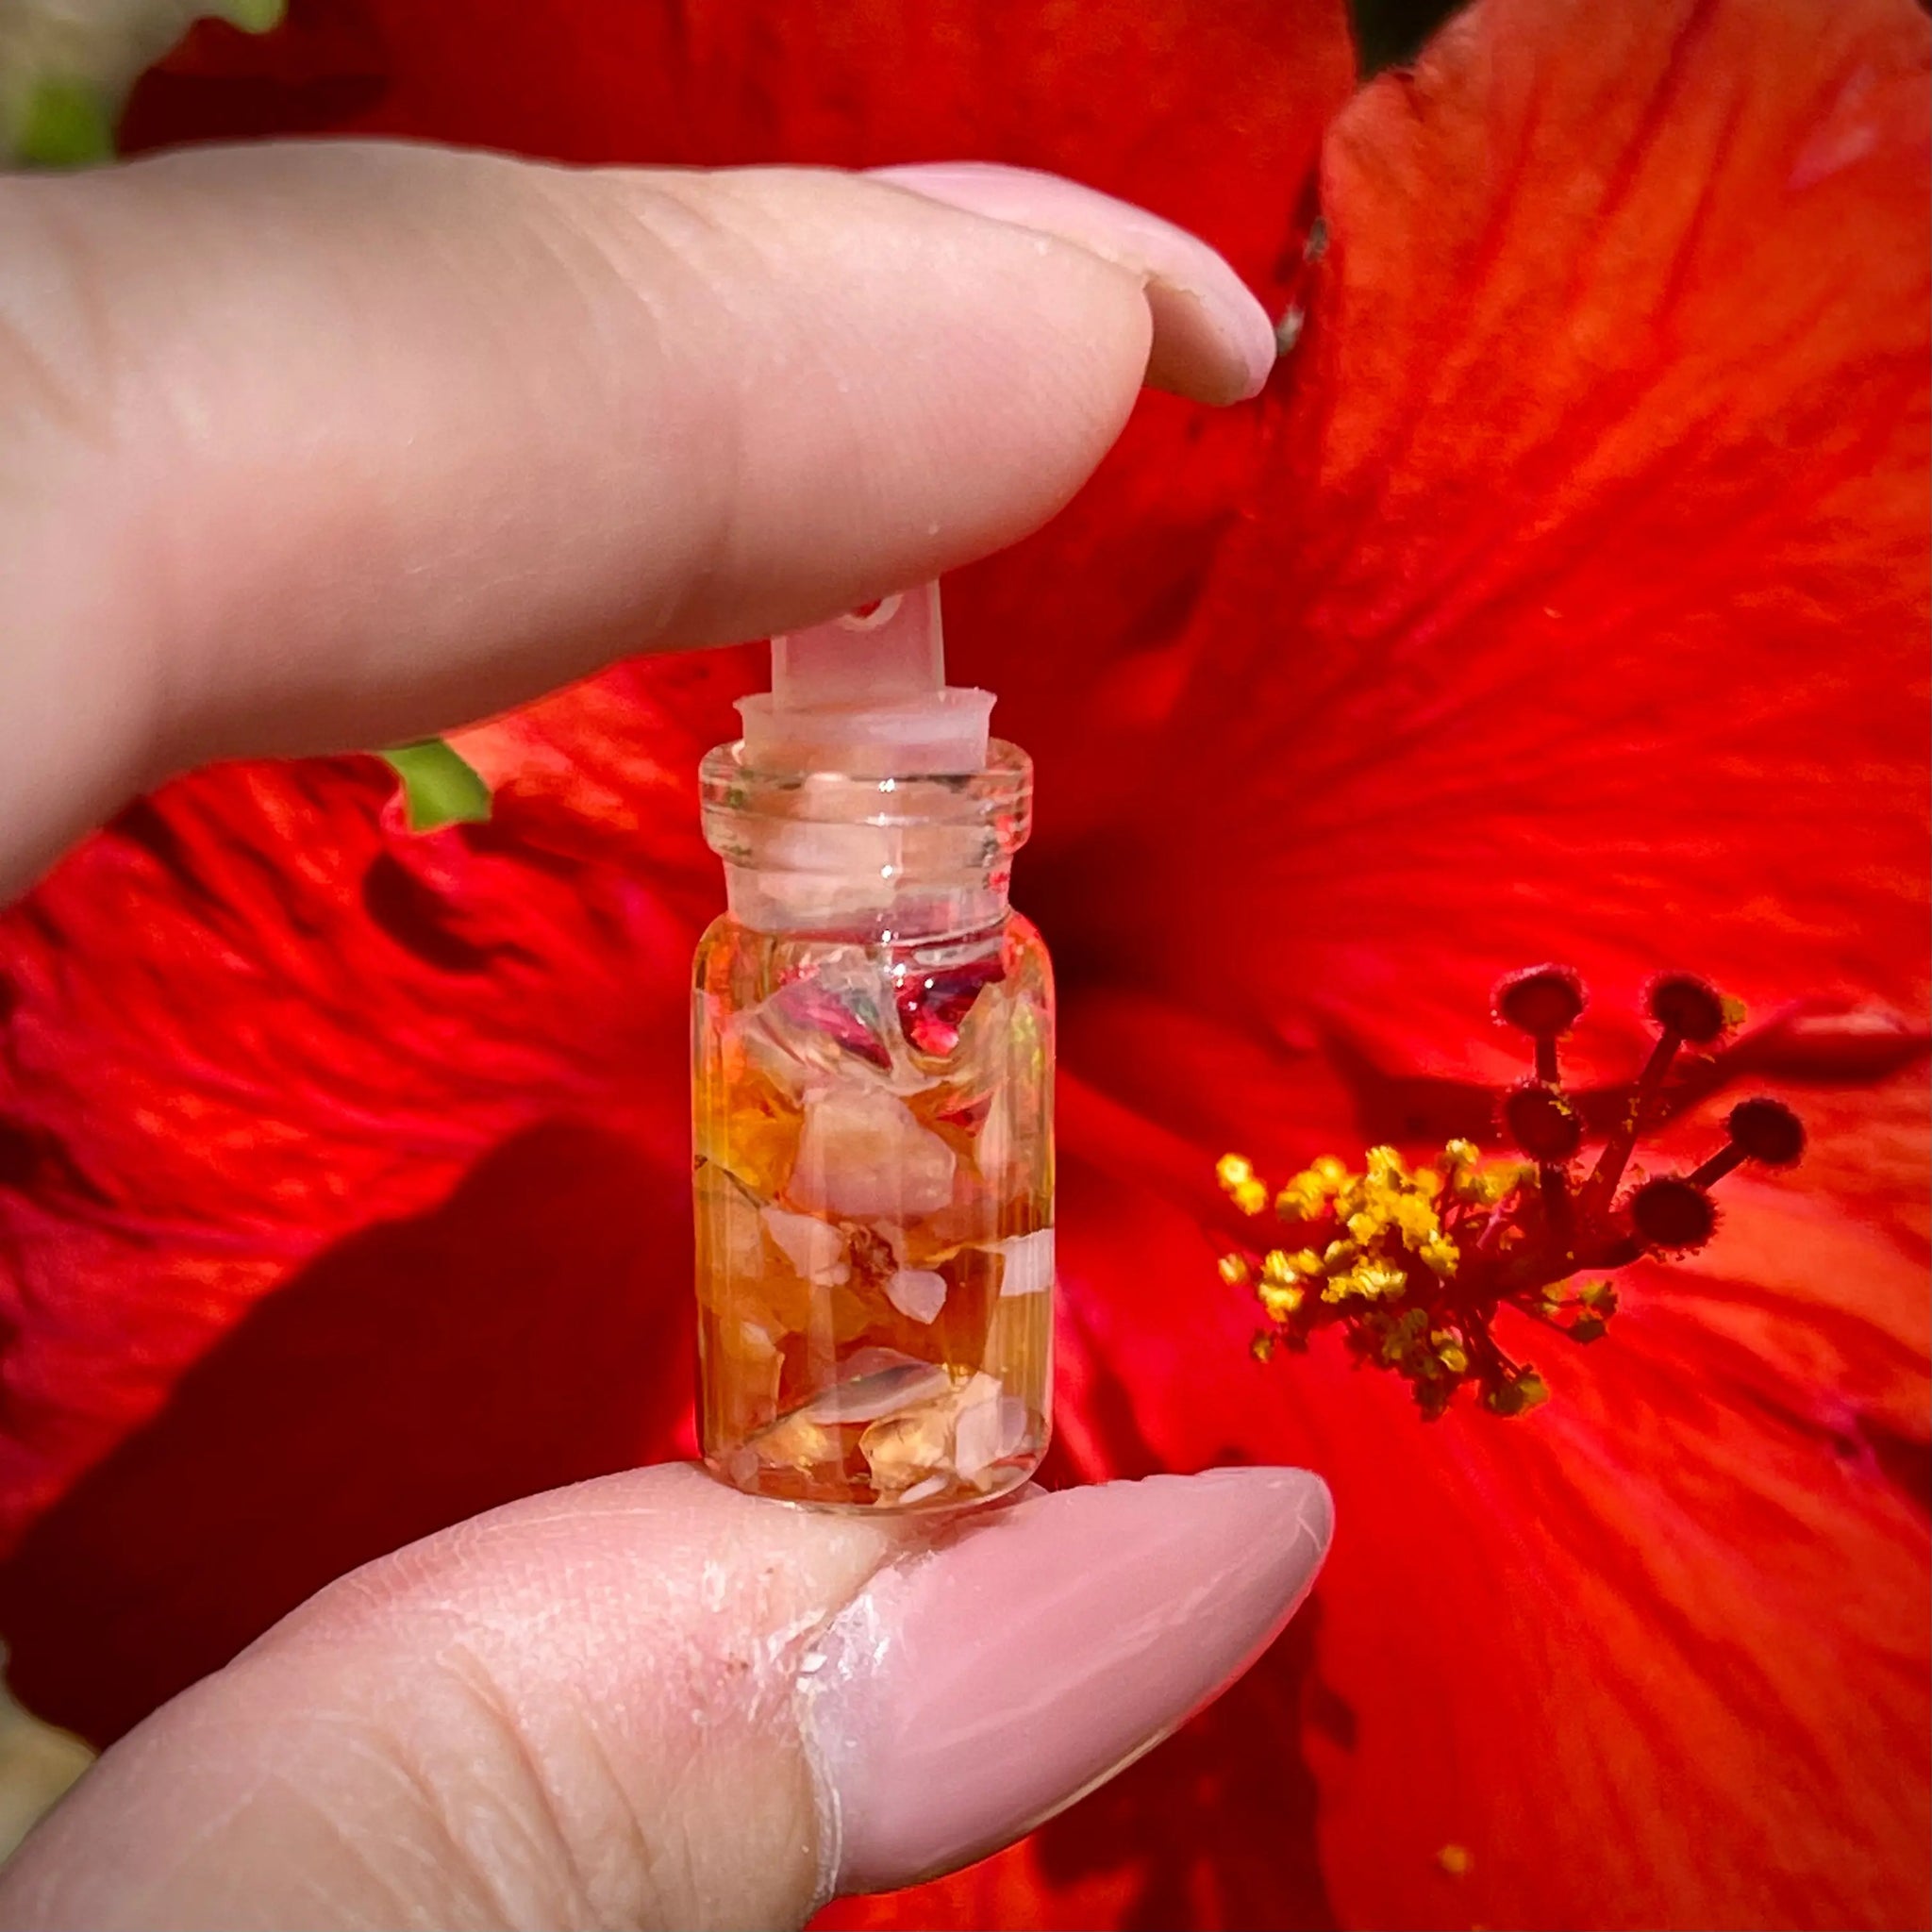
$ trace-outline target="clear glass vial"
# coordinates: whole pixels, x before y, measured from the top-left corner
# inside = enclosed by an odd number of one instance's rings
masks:
[[[801,1502],[858,1507],[940,1508],[991,1499],[1027,1479],[1045,1450],[1050,1424],[1053,1295],[1053,990],[1041,936],[1008,906],[1011,858],[1028,832],[1031,766],[1023,751],[992,741],[973,771],[876,771],[898,759],[891,745],[850,758],[873,774],[788,768],[781,753],[761,770],[748,742],[718,747],[701,768],[705,836],[724,861],[730,908],[702,939],[694,969],[693,1087],[701,1448],[711,1472],[748,1492]],[[921,765],[964,761],[957,746],[903,754]]]

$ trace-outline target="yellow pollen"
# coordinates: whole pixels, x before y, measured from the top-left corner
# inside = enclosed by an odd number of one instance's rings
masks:
[[[1257,1214],[1268,1202],[1268,1190],[1256,1174],[1252,1162],[1244,1157],[1230,1153],[1223,1156],[1216,1163],[1216,1175],[1224,1190],[1244,1214]]]
[[[1437,1854],[1437,1861],[1443,1872],[1453,1877],[1464,1877],[1472,1868],[1473,1858],[1468,1849],[1460,1844],[1449,1843],[1442,1846]]]
[[[1372,1301],[1400,1298],[1407,1291],[1407,1277],[1401,1270],[1374,1260],[1363,1260],[1347,1272],[1332,1275],[1323,1291],[1323,1300],[1333,1303],[1355,1298]]]
[[[1406,1292],[1407,1284],[1406,1274],[1399,1268],[1373,1261],[1363,1263],[1357,1271],[1357,1276],[1366,1293],[1380,1298],[1398,1298]]]
[[[1484,1168],[1458,1167],[1451,1177],[1450,1191],[1455,1199],[1478,1206],[1494,1206],[1515,1188],[1524,1183],[1530,1171],[1519,1163],[1496,1163]]]
[[[1278,1212],[1289,1218],[1317,1218],[1348,1183],[1350,1176],[1345,1167],[1331,1157],[1324,1157],[1308,1169],[1291,1177],[1276,1196],[1275,1205]]]
[[[1418,1195],[1410,1194],[1400,1197],[1392,1206],[1390,1218],[1408,1246],[1417,1250],[1441,1232],[1441,1218],[1428,1201]]]
[[[1368,1150],[1365,1158],[1369,1174],[1372,1179],[1384,1181],[1407,1179],[1406,1166],[1397,1151],[1388,1145],[1378,1145]]]
[[[1549,1399],[1549,1391],[1540,1374],[1532,1368],[1525,1366],[1512,1379],[1491,1389],[1484,1396],[1485,1405],[1495,1413],[1511,1416],[1524,1414],[1541,1406]]]
[[[1395,1148],[1371,1148],[1358,1173],[1324,1155],[1273,1193],[1247,1158],[1228,1153],[1215,1165],[1218,1182],[1244,1214],[1257,1215],[1271,1198],[1282,1218],[1321,1225],[1331,1237],[1323,1244],[1223,1253],[1215,1263],[1224,1283],[1251,1288],[1272,1326],[1254,1339],[1251,1351],[1264,1362],[1284,1349],[1300,1353],[1313,1331],[1331,1323],[1344,1325],[1360,1356],[1391,1366],[1409,1381],[1424,1418],[1441,1416],[1460,1388],[1476,1379],[1482,1405],[1499,1416],[1519,1416],[1547,1401],[1550,1391],[1533,1368],[1473,1344],[1488,1329],[1478,1294],[1474,1323],[1457,1314],[1455,1276],[1465,1270],[1484,1280],[1483,1268],[1509,1264],[1522,1232],[1511,1220],[1512,1198],[1540,1184],[1536,1167],[1513,1160],[1482,1165],[1475,1143],[1451,1140],[1431,1165],[1409,1170]],[[1601,1337],[1618,1303],[1612,1283],[1600,1281],[1568,1291],[1526,1283],[1513,1293],[1515,1304],[1579,1342]],[[1507,1219],[1488,1247],[1474,1246],[1495,1224],[1491,1208]]]

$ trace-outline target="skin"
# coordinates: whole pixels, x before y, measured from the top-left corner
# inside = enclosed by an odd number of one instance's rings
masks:
[[[584,174],[429,148],[336,144],[188,153],[82,176],[0,181],[0,888],[23,891],[75,836],[160,778],[213,758],[369,747],[444,729],[590,672],[623,652],[736,640],[811,622],[1008,543],[1054,514],[1111,444],[1145,375],[1208,402],[1250,394],[1266,374],[1267,322],[1217,257],[1153,218],[1045,178],[964,170],[929,186],[801,171]],[[0,1878],[0,1919],[9,1925],[795,1924],[836,1876],[793,1691],[805,1648],[883,1572],[961,1534],[752,1503],[683,1468],[614,1476],[460,1525],[338,1583],[111,1751]],[[1318,1561],[1325,1516],[1295,1574],[1264,1578],[1226,1657],[1268,1641]],[[1022,1544],[1031,1502],[969,1532]],[[1184,1486],[1141,1500],[1147,1520],[1186,1519]],[[1214,1685],[1163,1689],[1171,1723]],[[1224,1532],[1231,1552],[1267,1525],[1258,1514]],[[1053,1580],[1047,1553],[1017,1571]]]
[[[85,176],[12,180],[0,187],[0,584],[8,759],[0,791],[14,891],[114,805],[170,773],[225,755],[312,752],[403,740],[495,710],[635,650],[733,641],[815,620],[1001,547],[1048,519],[1084,480],[1124,425],[1152,352],[1170,385],[1218,401],[1253,382],[1252,362],[1173,322],[1157,342],[1143,273],[1053,235],[966,214],[889,183],[799,170],[578,173],[432,148],[339,144],[187,153]]]

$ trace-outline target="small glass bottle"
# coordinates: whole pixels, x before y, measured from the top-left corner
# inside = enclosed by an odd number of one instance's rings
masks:
[[[774,692],[744,701],[745,740],[713,750],[701,767],[705,836],[725,863],[729,908],[702,939],[694,968],[693,1090],[702,1453],[712,1473],[750,1493],[826,1506],[933,1509],[988,1500],[1025,1481],[1044,1454],[1050,1424],[1053,1295],[1053,990],[1039,933],[1008,907],[1010,860],[1028,831],[1032,767],[1023,751],[986,737],[990,695],[943,686],[936,586],[868,611],[774,643]]]

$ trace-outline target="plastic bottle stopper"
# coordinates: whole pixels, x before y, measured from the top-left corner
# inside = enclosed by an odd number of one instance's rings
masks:
[[[950,687],[945,682],[939,585],[932,582],[825,624],[772,640],[773,689],[740,701],[745,763],[755,770],[774,772],[834,772],[864,776],[955,774],[977,772],[986,765],[992,694],[979,689]]]

